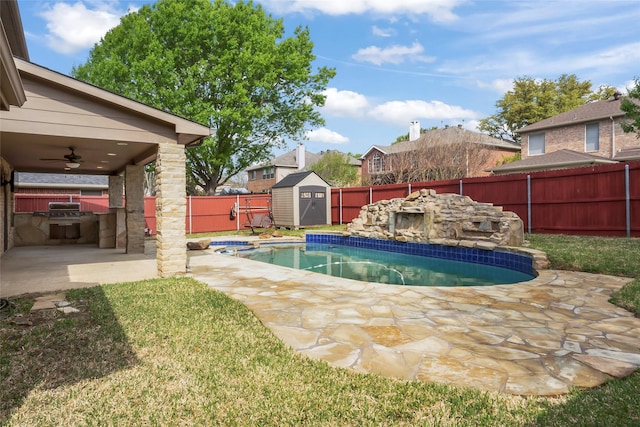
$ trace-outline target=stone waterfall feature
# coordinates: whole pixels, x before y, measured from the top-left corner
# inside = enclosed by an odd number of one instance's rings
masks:
[[[421,189],[404,198],[384,200],[362,207],[359,215],[347,227],[347,233],[353,236],[393,240],[407,242],[425,242],[437,244],[456,245],[486,249],[492,249],[498,246],[521,246],[524,242],[524,233],[523,222],[515,213],[503,211],[501,207],[492,204],[475,202],[470,197],[453,194],[438,194],[432,189]]]

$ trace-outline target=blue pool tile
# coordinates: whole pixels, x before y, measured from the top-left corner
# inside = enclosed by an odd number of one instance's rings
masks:
[[[379,250],[390,252],[401,253],[480,264],[483,264],[510,269],[531,275],[536,275],[533,266],[533,261],[530,256],[502,250],[489,251],[471,248],[437,245],[426,243],[407,242],[407,243],[381,239],[372,239],[350,236],[315,234],[306,234],[306,241],[310,243],[324,243]],[[239,244],[236,242],[215,242],[219,244]]]

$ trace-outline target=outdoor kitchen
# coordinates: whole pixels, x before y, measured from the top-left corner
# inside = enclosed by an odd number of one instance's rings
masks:
[[[14,220],[15,231],[14,240],[14,245],[19,246],[44,245],[75,244],[96,243],[98,236],[98,216],[90,211],[82,211],[79,202],[49,202],[47,211],[38,211],[30,213],[14,213]]]

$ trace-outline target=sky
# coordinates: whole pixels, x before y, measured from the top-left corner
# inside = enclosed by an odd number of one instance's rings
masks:
[[[282,18],[289,35],[298,26],[308,27],[314,44],[314,67],[325,66],[335,68],[337,76],[328,83],[325,106],[320,109],[326,123],[322,128],[310,130],[304,143],[308,151],[316,153],[329,149],[363,155],[372,145],[389,145],[399,136],[408,133],[410,122],[417,121],[425,128],[461,125],[469,130],[477,130],[478,120],[496,113],[495,103],[511,88],[514,79],[525,77],[555,80],[563,74],[574,74],[582,81],[589,80],[594,90],[601,85],[615,86],[624,94],[640,74],[640,1],[635,0],[264,0],[254,0],[275,18]],[[31,62],[68,75],[73,67],[85,63],[94,44],[127,13],[153,1],[133,0],[18,0]],[[289,141],[285,150],[276,150],[275,155],[294,149],[296,141]]]

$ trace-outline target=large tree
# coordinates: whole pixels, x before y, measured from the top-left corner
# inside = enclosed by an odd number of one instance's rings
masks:
[[[634,83],[635,83],[634,87],[628,89],[628,97],[623,99],[621,103],[621,109],[625,114],[626,123],[621,124],[624,132],[636,132],[638,138],[640,138],[640,78],[635,78]]]
[[[286,37],[282,20],[273,18],[252,2],[219,0],[161,0],[152,6],[147,5],[123,17],[119,25],[108,32],[102,40],[91,50],[88,61],[72,70],[74,77],[208,126],[213,130],[213,135],[199,147],[187,150],[187,180],[189,188],[201,187],[206,194],[212,194],[217,187],[250,165],[268,159],[273,147],[283,146],[285,139],[303,139],[307,128],[321,126],[324,122],[316,107],[324,105],[325,98],[322,93],[335,73],[334,69],[320,67],[314,75],[311,64],[315,58],[308,28],[297,27],[291,36]]]
[[[555,80],[539,79],[525,76],[514,80],[512,90],[507,91],[503,97],[496,102],[497,113],[481,120],[478,128],[494,137],[520,143],[520,137],[516,131],[525,126],[578,107],[588,102],[599,99],[607,99],[614,89],[607,86],[600,86],[596,92],[591,91],[591,81],[581,81],[573,74],[564,74]]]

